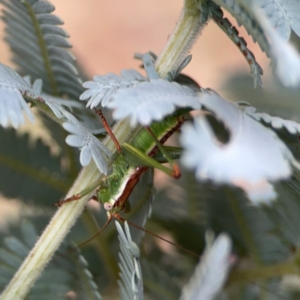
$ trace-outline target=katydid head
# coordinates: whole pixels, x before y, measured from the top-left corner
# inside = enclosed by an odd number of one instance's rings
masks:
[[[113,209],[113,205],[111,203],[107,202],[106,201],[103,205],[104,209],[107,211],[111,211]]]

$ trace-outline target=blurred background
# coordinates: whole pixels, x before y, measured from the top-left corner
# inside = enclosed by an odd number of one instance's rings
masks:
[[[123,69],[132,68],[139,69],[139,62],[133,58],[134,53],[144,53],[150,50],[157,54],[161,52],[179,17],[182,5],[182,0],[153,0],[149,1],[143,0],[118,1],[90,0],[81,1],[67,0],[62,1],[52,0],[56,8],[54,13],[66,23],[62,26],[70,35],[70,40],[73,46],[72,51],[88,76],[91,78],[95,75],[111,72],[118,73]],[[203,87],[211,87],[223,95],[228,95],[228,90],[224,84],[228,79],[238,73],[249,74],[249,67],[237,48],[228,38],[211,20],[204,30],[193,48],[191,53],[193,57],[191,62],[184,72],[193,78]],[[266,86],[269,72],[268,59],[252,41],[244,30],[240,28],[240,35],[245,38],[251,51],[255,54],[256,58],[263,68],[266,75],[262,77]],[[0,21],[0,61],[11,66],[9,49],[3,40],[4,32],[4,25]],[[10,201],[8,205],[2,200],[2,207],[6,217],[0,219],[2,223],[16,214],[16,210]],[[37,126],[20,128],[20,132],[28,131],[35,136],[39,134]],[[234,20],[230,20],[235,24]]]

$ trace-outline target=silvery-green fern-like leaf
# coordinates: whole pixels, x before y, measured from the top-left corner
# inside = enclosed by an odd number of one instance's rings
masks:
[[[148,79],[150,80],[155,79],[159,79],[159,75],[156,70],[154,64],[154,60],[149,52],[145,54],[144,54],[142,58],[143,62],[143,65],[147,74]]]
[[[79,252],[74,253],[74,247],[69,248],[66,242],[54,257],[34,286],[30,291],[27,297],[28,300],[41,299],[66,299],[66,294],[71,290],[75,295],[83,297],[77,299],[87,299],[100,300],[101,298],[92,276],[89,272],[85,260]],[[26,257],[36,242],[38,235],[37,231],[30,221],[25,220],[20,223],[18,234],[21,237],[9,236],[4,238],[4,244],[0,251],[0,289],[2,290],[12,277],[22,262]],[[90,289],[86,292],[83,292],[85,284]],[[70,249],[70,253],[66,252]]]
[[[244,5],[244,1],[238,0],[210,0],[224,8],[236,19],[239,25],[243,25],[249,34],[252,36],[253,40],[257,42],[262,50],[269,56],[269,43],[263,29],[261,25],[251,11],[254,4],[252,0],[249,0],[246,6]]]
[[[80,95],[80,100],[88,100],[87,107],[94,108],[101,103],[102,107],[106,107],[115,93],[120,89],[128,88],[146,80],[147,79],[135,70],[131,69],[121,71],[121,76],[111,73],[102,76],[100,75],[94,76],[93,81],[88,81],[83,84],[83,87],[88,89]]]
[[[123,119],[129,116],[131,126],[134,126],[138,123],[142,125],[149,125],[154,121],[160,121],[166,116],[174,112],[177,107],[184,107],[196,109],[199,109],[201,106],[198,100],[198,94],[194,91],[186,86],[182,86],[175,82],[170,82],[163,79],[153,79],[148,82],[144,82],[131,88],[119,90],[114,96],[112,100],[108,103],[108,107],[114,109],[113,118],[117,120]]]
[[[72,106],[72,102],[66,101],[62,99],[49,96],[41,93],[42,87],[42,82],[38,78],[31,87],[29,78],[23,79],[15,72],[7,66],[0,64],[0,96],[3,96],[0,100],[0,124],[7,127],[9,121],[16,127],[24,122],[22,114],[23,109],[33,121],[33,117],[23,97],[27,98],[31,101],[39,101],[44,103],[50,108],[57,118],[67,120],[63,125],[63,127],[72,134],[67,137],[66,142],[71,146],[81,148],[80,161],[83,166],[86,166],[90,161],[92,157],[100,171],[106,174],[107,172],[107,164],[103,153],[109,157],[112,153],[95,137],[70,113],[63,108],[63,105],[75,107],[81,104],[76,103]]]
[[[45,102],[46,105],[51,109],[55,116],[59,119],[66,118],[65,113],[65,109],[62,107],[68,107],[69,110],[74,110],[72,109],[77,108],[83,110],[84,110],[84,106],[79,102],[74,100],[67,100],[57,97],[51,96],[43,92],[43,83],[41,79],[36,79],[32,85],[31,84],[31,80],[29,76],[25,76],[24,79],[31,88],[33,95],[31,95],[30,100],[37,100]],[[30,95],[26,94],[27,98]]]
[[[0,63],[0,123],[3,127],[7,127],[10,123],[15,128],[24,123],[24,118],[22,112],[24,111],[30,120],[34,122],[34,118],[27,104],[23,98],[22,94],[29,92],[32,92],[30,87],[25,80],[21,77],[14,71],[10,68]]]
[[[68,40],[69,35],[64,30],[57,26],[63,24],[62,20],[51,13],[54,11],[54,6],[47,1],[41,0],[1,0],[0,2],[4,7],[2,14],[2,18],[6,25],[5,29],[6,33],[5,39],[12,51],[13,55],[13,60],[17,67],[17,71],[22,75],[30,75],[34,80],[39,78],[43,79],[45,92],[57,96],[65,94],[77,99],[83,90],[75,64],[75,58],[67,49],[72,47]]]
[[[255,262],[272,263],[282,261],[288,258],[290,254],[290,249],[289,244],[282,242],[289,228],[289,232],[288,236],[292,236],[291,241],[293,246],[295,240],[299,239],[299,222],[296,221],[298,215],[297,200],[300,194],[292,193],[288,190],[284,190],[285,186],[291,181],[279,183],[275,186],[278,193],[277,201],[273,203],[271,208],[266,210],[259,206],[249,205],[249,201],[244,196],[241,190],[225,187],[215,188],[209,183],[199,183],[192,172],[181,167],[182,177],[160,192],[164,195],[159,195],[153,210],[153,219],[159,219],[160,223],[165,222],[168,228],[172,223],[174,228],[188,222],[192,222],[190,228],[185,227],[184,232],[189,232],[189,236],[193,235],[193,240],[201,239],[203,232],[206,228],[210,228],[217,232],[224,231],[228,233],[235,242],[236,249],[239,253],[246,252],[247,259],[252,258]],[[268,212],[277,210],[283,215],[287,215],[287,218],[279,218],[276,212],[274,217]],[[278,234],[283,230],[287,231],[283,234]],[[161,203],[162,199],[167,204]]]
[[[178,299],[180,295],[181,289],[178,282],[173,279],[173,276],[166,271],[162,269],[158,262],[151,261],[147,261],[143,258],[141,263],[143,272],[144,284],[145,287],[152,297],[149,299]]]
[[[76,272],[77,270],[76,276],[78,279],[74,288],[76,290],[78,299],[80,299],[101,300],[102,298],[98,290],[98,288],[93,279],[93,275],[91,273],[88,268],[88,264],[84,257],[81,254],[78,248],[75,248],[72,254],[72,258],[76,265]]]
[[[300,82],[300,74],[299,70],[300,64],[300,58],[297,52],[287,41],[292,27],[298,35],[300,29],[297,13],[300,9],[300,5],[297,1],[291,0],[266,0],[252,1],[240,0],[236,1],[222,0],[212,0],[226,9],[247,29],[249,33],[258,43],[263,51],[264,51],[271,57],[273,65],[274,73],[285,86],[290,87],[298,86]]]
[[[276,232],[281,235],[281,240],[284,240],[286,245],[297,248],[298,246],[300,225],[298,219],[299,221],[300,207],[299,199],[300,191],[300,183],[297,177],[297,172],[292,178],[286,181],[280,183],[276,185],[276,189],[278,192],[279,196],[277,200],[273,205],[272,208],[265,208],[265,213],[268,217],[273,223],[275,227]]]
[[[118,222],[115,222],[117,230],[119,235],[120,247],[121,251],[119,254],[120,261],[119,266],[121,271],[120,276],[121,280],[118,281],[120,289],[121,299],[124,300],[143,300],[143,282],[141,269],[139,259],[140,254],[139,249],[136,244],[132,241],[131,236],[128,225],[125,221],[124,226],[125,230],[124,232],[122,228]]]
[[[94,136],[72,115],[65,110],[64,114],[67,119],[63,124],[64,129],[71,133],[71,134],[67,136],[66,141],[67,144],[73,147],[81,148],[80,157],[80,162],[83,167],[89,164],[92,158],[100,171],[105,174],[107,174],[107,162],[106,157],[110,157],[112,153],[105,147],[103,143]]]
[[[73,134],[66,137],[66,143],[71,146],[81,148],[80,159],[81,166],[86,166],[91,161],[92,157],[101,173],[107,174],[107,163],[104,154],[109,157],[112,153],[94,136],[90,132],[69,112],[64,109],[62,106],[77,107],[81,104],[74,101],[61,99],[56,97],[50,96],[42,93],[42,81],[39,79],[35,80],[34,84],[30,88],[30,78],[23,79],[16,76],[20,82],[27,86],[27,90],[23,90],[22,94],[29,98],[31,100],[43,101],[52,111],[58,119],[62,119],[67,122],[63,122],[64,129]],[[18,75],[9,68],[4,68],[13,74]],[[18,83],[14,85],[18,85]]]
[[[277,129],[286,128],[289,133],[292,134],[299,134],[300,132],[300,124],[294,121],[290,120],[286,120],[279,117],[274,117],[266,113],[262,113],[256,112],[256,108],[255,108],[251,106],[247,106],[243,108],[243,109],[247,115],[251,116],[252,117],[256,120],[265,122],[266,124],[270,124],[271,128]]]
[[[253,54],[247,47],[246,41],[241,37],[239,37],[239,34],[236,28],[232,25],[228,19],[223,17],[223,13],[220,8],[216,9],[211,9],[210,14],[211,12],[212,18],[215,22],[227,35],[237,46],[242,54],[243,54],[250,67],[250,73],[254,80],[254,87],[262,87],[262,81],[261,76],[263,73],[261,66],[257,63]]]
[[[179,65],[176,70],[172,70],[167,74],[166,79],[170,81],[175,81],[176,77],[178,77],[182,71],[190,62],[192,58],[191,54],[190,56],[189,54]]]
[[[229,237],[225,234],[220,234],[212,245],[208,245],[197,267],[189,283],[184,287],[182,296],[181,296],[180,300],[209,300],[214,298],[222,288],[227,278],[231,264],[230,253],[231,255],[231,241]]]
[[[33,145],[28,134],[22,135],[18,134],[13,128],[0,128],[0,186],[1,194],[7,198],[20,199],[23,204],[41,207],[47,207],[49,210],[53,203],[62,197],[67,191],[71,183],[70,177],[65,169],[61,166],[61,157],[52,155],[49,147],[38,138]]]
[[[277,234],[277,226],[264,208],[250,205],[241,192],[236,190],[232,192],[229,192],[225,189],[219,193],[209,192],[212,196],[217,194],[220,196],[209,205],[215,209],[211,209],[210,213],[210,217],[216,227],[221,225],[224,229],[227,227],[226,222],[230,222],[231,217],[234,221],[226,232],[230,233],[232,237],[238,238],[247,250],[248,255],[250,256],[254,263],[272,263],[282,261],[289,257],[290,253],[290,250],[286,244],[282,242],[283,235]],[[219,220],[215,220],[213,214],[221,213],[226,205],[230,207],[227,208],[227,214],[219,218]],[[272,207],[275,207],[280,198],[285,196],[277,189],[278,184],[276,184],[276,190],[278,193],[277,201],[272,203]],[[226,199],[224,204],[220,207],[219,203],[221,199]],[[244,229],[240,229],[242,225]]]
[[[143,65],[140,67],[144,67],[146,71],[148,79],[156,79],[160,78],[155,68],[154,62],[157,60],[157,55],[151,51],[147,52],[149,53],[144,54],[136,53],[134,56],[134,58],[138,59],[143,61]],[[187,65],[191,62],[192,56],[193,55],[187,55],[177,67],[169,72],[168,73],[165,79],[169,81],[176,81],[177,77],[180,76],[185,76],[187,75],[180,74]],[[195,85],[199,88],[198,84]]]
[[[279,33],[281,37],[287,41],[291,34],[291,29],[300,37],[300,5],[299,1],[295,0],[256,0],[255,4],[260,8],[261,8],[271,23],[273,28]]]
[[[184,125],[182,129],[181,142],[186,150],[182,157],[182,163],[187,167],[196,169],[196,177],[200,180],[205,180],[209,179],[216,183],[222,183],[234,185],[245,190],[251,200],[255,203],[262,201],[267,202],[275,198],[276,194],[270,182],[288,178],[291,174],[291,164],[296,163],[291,153],[285,145],[272,131],[264,127],[232,104],[215,94],[210,95],[205,91],[203,95],[200,99],[201,104],[214,113],[217,119],[224,123],[230,134],[229,141],[225,144],[218,141],[210,126],[203,116],[195,119],[194,125],[188,124]]]
[[[270,54],[272,59],[273,65],[273,70],[275,74],[285,87],[292,87],[299,86],[300,82],[300,56],[291,44],[290,44],[281,37],[271,25],[268,19],[258,9],[254,9],[253,13],[259,21],[270,41],[271,46],[270,49]]]

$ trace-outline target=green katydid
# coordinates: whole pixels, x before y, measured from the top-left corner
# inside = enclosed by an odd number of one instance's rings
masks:
[[[184,104],[182,109],[178,109],[172,114],[168,116],[161,121],[154,122],[149,126],[143,126],[138,128],[127,143],[119,144],[107,123],[100,109],[93,108],[100,117],[106,130],[109,134],[116,145],[117,151],[113,158],[112,173],[109,175],[92,184],[86,189],[75,195],[58,203],[59,206],[67,202],[80,199],[84,195],[88,194],[97,189],[97,194],[96,199],[101,202],[108,215],[108,219],[103,229],[106,227],[113,217],[122,219],[118,214],[125,210],[128,205],[127,201],[132,191],[138,182],[141,176],[149,167],[158,169],[175,178],[179,178],[180,172],[178,167],[167,154],[174,149],[170,148],[164,149],[163,145],[172,134],[179,129],[185,120],[185,116],[191,109]],[[151,57],[148,55],[143,58],[144,63],[149,79],[153,78],[157,80]],[[168,168],[153,158],[159,151],[163,156],[163,162],[169,162],[172,168]],[[177,159],[180,154],[180,149],[174,148]],[[175,84],[177,90],[180,84]],[[180,66],[180,70],[184,67]]]
[[[118,213],[125,211],[128,206],[127,201],[132,191],[138,182],[142,174],[150,167],[159,169],[174,178],[179,178],[180,174],[176,166],[170,159],[168,153],[174,158],[179,158],[182,149],[175,147],[170,147],[162,148],[162,146],[173,133],[177,131],[186,119],[184,115],[187,111],[182,110],[177,112],[173,115],[168,117],[163,121],[153,123],[149,128],[141,127],[139,131],[135,134],[129,143],[125,143],[121,145],[116,145],[117,149],[121,149],[113,163],[113,170],[111,174],[96,182],[86,189],[75,195],[58,203],[59,206],[71,201],[78,200],[83,196],[97,189],[97,193],[96,197],[92,197],[92,199],[99,201],[107,212],[108,218],[101,230],[95,235],[83,243],[79,245],[81,247],[93,239],[103,231],[111,221],[113,217],[123,221],[125,220]],[[194,256],[199,257],[199,255],[173,242],[171,242],[128,221],[129,224],[181,249],[189,253]],[[169,169],[156,160],[165,162],[170,160],[173,169]],[[100,111],[96,112],[103,118]],[[108,129],[109,134],[113,133]],[[103,126],[107,127],[107,123]]]
[[[117,147],[120,151],[117,155],[112,166],[113,170],[111,174],[92,184],[88,188],[69,198],[61,201],[57,204],[60,206],[67,202],[80,199],[83,196],[91,192],[97,188],[100,188],[97,194],[97,198],[108,212],[109,217],[114,216],[119,212],[124,210],[127,200],[131,192],[139,180],[140,176],[150,167],[156,168],[177,179],[180,175],[177,165],[171,162],[173,169],[168,168],[152,158],[158,151],[158,146],[165,157],[165,160],[170,161],[166,152],[161,147],[172,134],[179,129],[185,119],[182,112],[168,117],[162,122],[155,122],[149,127],[141,127],[138,131],[132,138],[130,143],[125,143]],[[175,147],[177,156],[180,149]],[[96,113],[100,114],[99,109]]]

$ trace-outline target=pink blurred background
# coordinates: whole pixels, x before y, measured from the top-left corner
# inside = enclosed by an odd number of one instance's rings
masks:
[[[133,54],[137,52],[143,53],[149,50],[159,54],[163,48],[178,19],[182,5],[183,0],[133,0],[127,1],[113,0],[109,1],[99,0],[67,0],[61,1],[54,0],[50,1],[56,6],[55,14],[62,18],[65,23],[64,27],[71,36],[70,40],[74,47],[73,51],[78,60],[82,64],[89,75],[104,74],[108,72],[118,72],[125,68],[138,68],[138,62],[133,59]],[[242,69],[248,72],[249,69],[243,57],[236,47],[218,27],[211,21],[203,31],[192,51],[193,60],[185,71],[205,87],[211,87],[217,89],[226,77],[237,70]],[[266,67],[267,62],[265,56],[251,40],[245,32],[240,29],[240,33],[244,36],[262,67]],[[1,41],[0,62],[9,63],[9,54],[5,45]],[[1,24],[0,33],[3,34],[3,24]]]

